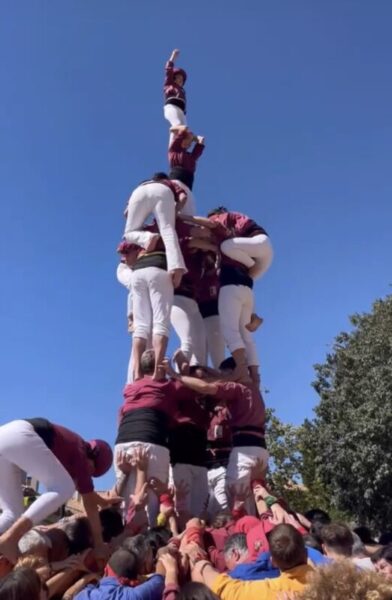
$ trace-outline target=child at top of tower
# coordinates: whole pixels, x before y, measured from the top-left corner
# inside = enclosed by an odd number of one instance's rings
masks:
[[[183,87],[187,78],[187,74],[183,69],[174,67],[175,62],[179,54],[179,49],[174,49],[171,55],[165,66],[164,95],[164,116],[169,122],[171,126],[183,125],[187,125],[186,116],[186,93]]]

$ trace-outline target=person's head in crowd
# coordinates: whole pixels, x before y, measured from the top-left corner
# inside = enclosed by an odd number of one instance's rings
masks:
[[[299,531],[289,524],[280,524],[271,531],[268,536],[269,547],[273,565],[282,571],[286,571],[307,563],[307,553],[303,538]]]
[[[145,535],[139,534],[132,537],[128,537],[123,541],[122,546],[123,549],[133,552],[137,558],[138,574],[142,575],[151,573],[154,566],[154,562],[153,549]]]
[[[375,552],[371,557],[371,559],[375,567],[375,570],[392,581],[392,543]]]
[[[209,218],[215,215],[224,214],[229,212],[227,208],[223,206],[219,206],[219,207],[213,209],[208,212],[207,217]]]
[[[224,545],[224,557],[226,568],[230,570],[234,569],[237,565],[246,562],[248,558],[248,553],[247,538],[245,533],[234,533],[227,538]]]
[[[189,368],[189,375],[193,377],[198,377],[196,378],[202,379],[206,377],[207,373],[207,372],[204,366],[200,365],[190,365]]]
[[[145,534],[145,538],[152,548],[153,554],[155,560],[158,550],[163,547],[167,546],[171,537],[171,532],[165,527],[160,526],[152,528]]]
[[[153,375],[155,368],[155,354],[154,350],[150,349],[145,351],[144,351],[141,357],[140,363],[140,367],[143,374],[144,375]]]
[[[42,583],[40,578],[34,569],[26,567],[19,568],[16,568],[5,577],[0,580],[0,600],[47,600],[48,594],[46,584]]]
[[[352,556],[352,550],[354,541],[352,533],[350,529],[347,525],[340,523],[330,523],[322,528],[320,533],[323,551],[326,556],[335,560],[343,558],[348,558]]]
[[[371,530],[368,527],[364,526],[361,526],[354,528],[353,531],[360,539],[365,545],[375,545],[376,543],[374,539],[373,538]]]
[[[106,543],[110,542],[112,539],[118,536],[123,532],[124,528],[122,517],[116,507],[109,507],[103,509],[99,512],[99,516],[101,524],[103,541]]]
[[[32,529],[20,538],[18,545],[21,555],[33,555],[37,557],[41,557],[48,560],[49,551],[51,544],[50,539],[43,533],[35,529]]]
[[[334,562],[326,566],[318,568],[311,573],[308,580],[308,584],[300,595],[300,600],[329,600],[333,599],[340,600],[391,600],[392,596],[392,587],[380,576],[374,572],[359,569],[348,560],[344,560]]]
[[[50,546],[48,554],[48,561],[51,562],[61,561],[68,557],[70,552],[68,539],[66,534],[61,528],[57,527],[53,527],[45,531],[45,536],[50,540]]]
[[[217,514],[216,515],[211,523],[211,527],[214,529],[220,529],[225,527],[230,523],[233,521],[233,517],[229,511],[222,511]]]
[[[364,543],[360,537],[356,532],[350,532],[352,533],[353,541],[352,551],[351,556],[354,558],[365,558],[369,556],[369,554]]]
[[[118,580],[120,584],[131,586],[133,582],[136,582],[140,573],[139,569],[138,558],[135,552],[120,548],[113,553],[109,560],[105,569],[105,576],[114,577]]]
[[[67,537],[68,541],[70,554],[78,554],[89,548],[92,548],[94,544],[92,532],[90,524],[86,517],[80,517],[71,519],[64,524],[64,531]]]
[[[304,513],[305,518],[312,523],[316,521],[321,522],[325,524],[327,524],[331,522],[331,518],[327,512],[323,510],[318,508],[314,508]]]
[[[385,546],[391,544],[392,544],[392,531],[386,531],[381,534],[379,540],[379,544]]]
[[[219,600],[218,596],[213,593],[207,586],[202,583],[194,582],[188,582],[181,588],[177,596],[176,600]]]

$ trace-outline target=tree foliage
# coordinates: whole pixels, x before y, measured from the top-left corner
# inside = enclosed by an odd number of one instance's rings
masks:
[[[323,489],[330,495],[330,502],[337,508],[354,516],[357,521],[376,527],[392,527],[392,305],[392,295],[375,302],[370,313],[353,315],[350,319],[353,329],[350,333],[342,333],[336,337],[332,351],[327,355],[325,363],[315,366],[317,378],[313,385],[320,397],[319,403],[315,410],[316,419],[305,422],[301,432],[301,445],[303,461],[303,480],[306,485],[308,476],[313,482],[318,481]]]

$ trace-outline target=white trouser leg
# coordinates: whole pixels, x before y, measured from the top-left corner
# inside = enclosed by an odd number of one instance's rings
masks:
[[[152,478],[157,478],[165,484],[168,482],[169,466],[169,452],[167,448],[152,443],[137,442],[132,442],[116,444],[115,449],[115,458],[120,451],[125,452],[130,455],[139,447],[146,449],[149,457],[146,476],[148,481]],[[155,493],[149,490],[148,497],[147,511],[150,527],[155,526],[157,517],[159,510],[159,501]],[[129,496],[134,493],[136,482],[136,477],[134,471],[132,471],[127,481],[123,494],[125,505],[125,513],[128,509],[129,503]],[[114,465],[116,478],[119,479],[122,473],[118,468],[115,460]]]
[[[174,295],[173,305],[171,312],[171,322],[180,340],[182,351],[188,360],[195,364],[206,365],[206,337],[204,323],[197,304],[194,299],[179,295]]]
[[[195,216],[196,214],[196,203],[194,195],[192,190],[185,184],[181,181],[177,180],[172,180],[177,184],[186,192],[187,196],[187,200],[185,204],[180,211],[180,214]]]
[[[219,467],[215,468],[208,471],[209,498],[207,511],[210,518],[213,518],[218,512],[226,510],[228,507],[228,502],[226,488],[226,469],[223,465]]]
[[[260,234],[253,237],[238,237],[226,240],[221,245],[221,252],[230,258],[243,264],[250,269],[255,263],[255,258],[260,265],[256,277],[261,277],[268,269],[272,263],[273,255],[272,245],[268,236],[264,234]]]
[[[171,190],[165,185],[158,183],[152,183],[140,186],[131,195],[128,205],[127,220],[124,234],[124,238],[131,243],[137,244],[145,248],[151,239],[152,233],[144,231],[138,231],[143,225],[148,216],[153,213],[156,219],[161,237],[165,246],[168,266],[168,272],[177,269],[186,269],[175,228],[175,205],[174,196]]]
[[[3,510],[0,520],[0,532],[4,532],[23,513],[23,500],[21,486],[22,470],[42,483],[47,490],[25,511],[24,516],[32,521],[33,525],[37,525],[47,517],[53,513],[72,496],[75,486],[70,475],[37,434],[31,424],[22,420],[17,420],[0,427],[0,506]]]
[[[144,270],[148,279],[150,300],[151,304],[153,320],[153,335],[159,335],[169,337],[170,331],[170,315],[173,302],[174,290],[172,280],[169,273],[162,269],[151,267]]]
[[[244,447],[234,447],[231,451],[227,468],[226,478],[228,491],[232,501],[235,497],[236,492],[245,489],[251,490],[251,481],[252,473],[256,467],[260,466],[261,468],[266,469],[268,465],[269,456],[268,451],[264,448],[254,446]],[[249,502],[247,508],[254,506],[254,502]],[[263,464],[259,465],[259,460]]]
[[[207,341],[207,350],[213,366],[214,368],[218,369],[225,356],[225,348],[226,346],[221,327],[220,319],[219,315],[212,315],[212,316],[204,318],[204,322]]]
[[[180,483],[189,486],[190,492],[181,501],[177,506],[178,510],[190,513],[194,517],[201,517],[206,508],[208,497],[208,486],[207,469],[204,467],[181,463],[177,463],[172,468],[172,474],[174,486],[178,487]]]
[[[228,285],[220,288],[218,304],[220,319],[223,335],[230,352],[243,348],[246,350],[248,365],[251,366],[259,364],[256,347],[251,333],[246,329],[245,325],[249,323],[253,312],[254,298],[252,289],[246,286],[240,285]]]
[[[164,107],[164,115],[165,119],[169,122],[171,127],[183,125],[187,125],[186,116],[181,108],[172,104],[165,104]]]
[[[133,324],[134,328],[133,332],[133,336],[138,338],[147,339],[151,335],[152,323],[152,309],[149,294],[148,281],[145,275],[146,269],[139,269],[132,272],[133,308]]]

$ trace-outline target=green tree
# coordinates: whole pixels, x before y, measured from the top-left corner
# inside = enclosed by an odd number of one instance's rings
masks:
[[[336,337],[331,353],[327,355],[325,363],[315,366],[317,378],[313,385],[320,397],[319,404],[315,409],[316,419],[304,423],[301,444],[305,469],[304,483],[308,476],[319,482],[324,490],[329,490],[331,504],[338,509],[353,515],[357,521],[375,527],[392,527],[392,298],[390,294],[385,299],[376,301],[370,313],[353,315],[350,319],[353,328],[350,333],[343,332]]]

